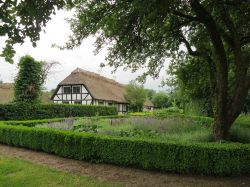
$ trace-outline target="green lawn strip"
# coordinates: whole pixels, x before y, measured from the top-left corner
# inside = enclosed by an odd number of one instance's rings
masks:
[[[58,186],[62,187],[87,186],[91,187],[100,186],[112,186],[106,182],[102,182],[98,180],[87,177],[75,175],[52,169],[26,161],[15,158],[0,156],[0,186],[5,186],[18,187],[22,186],[29,187],[54,187]]]

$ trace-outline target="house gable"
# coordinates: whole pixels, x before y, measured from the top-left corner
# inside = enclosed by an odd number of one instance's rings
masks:
[[[59,85],[51,98],[54,102],[55,103],[59,103],[76,104],[92,104],[94,99],[91,95],[90,93],[84,85],[78,84],[73,84],[71,85]]]

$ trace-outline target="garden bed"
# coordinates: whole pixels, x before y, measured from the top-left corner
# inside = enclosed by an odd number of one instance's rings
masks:
[[[230,175],[249,174],[250,170],[250,148],[249,144],[219,143],[190,143],[174,141],[169,141],[164,143],[136,138],[118,137],[89,133],[83,133],[58,130],[33,128],[27,127],[4,125],[0,125],[0,142],[2,143],[19,147],[23,147],[55,154],[60,156],[72,158],[80,160],[87,160],[95,162],[101,162],[138,167],[146,169],[153,169],[165,171],[169,171],[179,173],[196,173],[210,175]]]

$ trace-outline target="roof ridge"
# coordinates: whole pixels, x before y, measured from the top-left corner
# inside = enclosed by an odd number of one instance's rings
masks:
[[[90,77],[96,78],[98,79],[102,79],[102,80],[110,83],[113,84],[123,87],[124,86],[120,83],[114,80],[101,75],[97,73],[85,70],[78,67],[73,71],[72,70],[71,74],[78,73],[82,73]]]
[[[6,89],[11,87],[15,84],[13,83],[0,83],[0,88],[2,88]]]

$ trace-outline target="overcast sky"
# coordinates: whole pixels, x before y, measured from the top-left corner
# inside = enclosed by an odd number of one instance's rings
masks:
[[[48,78],[45,87],[49,90],[55,88],[60,81],[61,81],[68,75],[76,68],[79,67],[86,70],[97,73],[125,84],[134,79],[142,72],[131,73],[129,69],[126,73],[121,67],[115,74],[111,74],[112,68],[106,67],[101,69],[99,65],[104,61],[107,50],[104,49],[101,53],[95,56],[93,52],[94,50],[93,43],[95,39],[90,37],[90,38],[85,39],[80,48],[72,50],[60,50],[55,48],[51,48],[51,45],[54,43],[63,45],[66,40],[67,42],[67,37],[70,33],[69,25],[64,19],[70,16],[70,14],[64,11],[60,11],[55,15],[53,16],[51,21],[49,21],[45,29],[46,33],[41,33],[41,36],[36,48],[33,48],[31,44],[28,39],[22,46],[15,46],[16,52],[15,60],[15,64],[10,64],[6,62],[3,58],[0,58],[0,79],[4,82],[13,82],[15,77],[17,73],[17,69],[16,65],[21,56],[28,54],[32,56],[37,60],[56,61],[60,63],[60,65],[56,67]],[[144,86],[145,88],[149,88],[157,90],[166,90],[166,88],[159,87],[160,83],[166,76],[165,70],[164,68],[160,74],[159,79],[155,80],[148,78]],[[0,39],[0,47],[3,48],[3,39]]]

